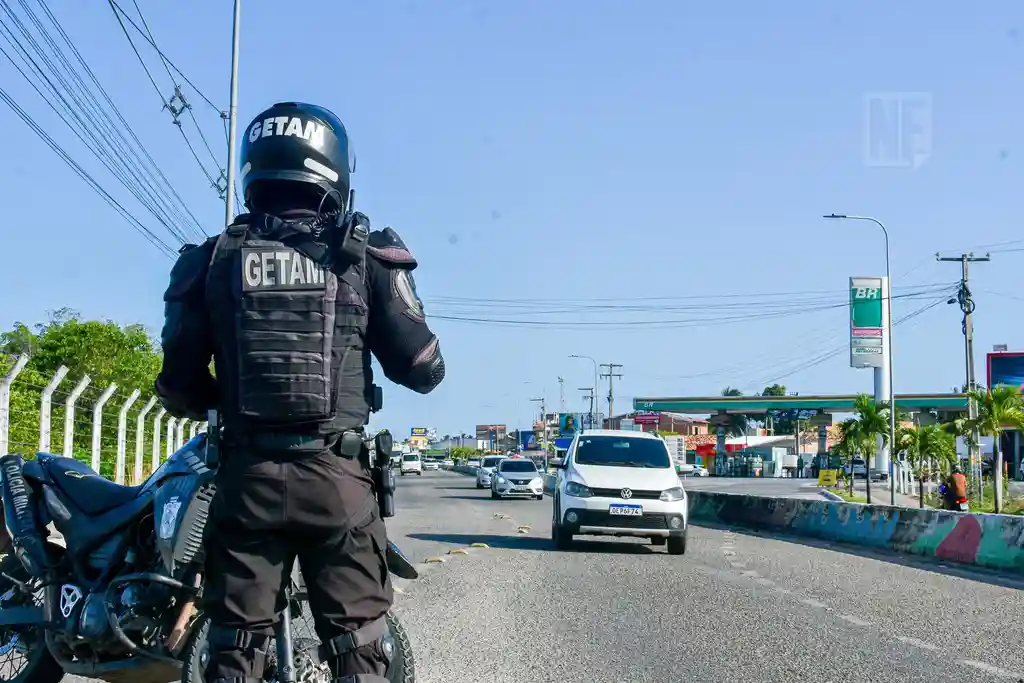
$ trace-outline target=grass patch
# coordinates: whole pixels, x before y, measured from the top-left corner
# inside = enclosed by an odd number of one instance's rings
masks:
[[[844,488],[828,487],[828,490],[832,493],[841,497],[844,501],[854,503],[866,503],[866,495],[856,493],[850,494],[848,490]]]
[[[982,513],[995,513],[992,488],[988,488],[985,492],[985,498],[980,502],[973,496],[969,498],[970,511]],[[1024,516],[1024,500],[1019,499],[1009,500],[1004,496],[1002,514]],[[942,499],[938,494],[932,493],[925,496],[925,502],[927,507],[938,508],[942,508]]]

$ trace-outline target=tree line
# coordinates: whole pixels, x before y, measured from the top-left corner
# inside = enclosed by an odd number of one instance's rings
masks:
[[[1008,429],[1024,430],[1024,398],[1019,387],[997,386],[970,390],[967,395],[977,404],[977,418],[958,417],[944,422],[918,419],[916,423],[897,409],[896,420],[898,424],[894,452],[904,456],[918,484],[920,506],[924,507],[925,496],[924,485],[929,479],[946,474],[957,464],[956,439],[961,437],[969,446],[978,447],[975,435],[993,437],[993,470],[994,512],[1003,512],[1004,476],[1004,455],[1001,448],[1001,434]],[[877,402],[870,396],[863,394],[855,397],[854,416],[839,424],[839,437],[831,452],[842,457],[850,464],[849,486],[851,495],[853,491],[853,459],[859,455],[863,457],[868,475],[866,479],[866,496],[868,504],[872,502],[870,470],[872,461],[877,453],[879,441],[887,447],[890,439],[890,402]]]

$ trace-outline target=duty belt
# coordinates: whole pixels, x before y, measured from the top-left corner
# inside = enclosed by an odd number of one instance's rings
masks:
[[[229,435],[226,439],[227,443],[242,449],[261,451],[285,451],[298,453],[321,452],[329,449],[343,457],[353,458],[359,456],[363,444],[361,431],[348,430],[344,432],[322,435],[267,431],[240,433]]]

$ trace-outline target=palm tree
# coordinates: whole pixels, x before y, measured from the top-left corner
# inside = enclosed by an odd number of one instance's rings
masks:
[[[858,420],[851,418],[844,421],[838,425],[838,437],[832,449],[834,453],[844,459],[848,463],[850,470],[850,477],[848,486],[851,497],[854,490],[854,458],[860,453],[862,437]]]
[[[994,510],[997,514],[1002,512],[1003,456],[1001,450],[1001,434],[1006,429],[1024,429],[1024,398],[1019,387],[1000,385],[987,390],[972,389],[969,393],[976,403],[978,417],[968,421],[970,426],[977,429],[981,434],[993,437],[994,473]]]
[[[873,458],[877,450],[877,440],[880,436],[884,445],[888,441],[889,419],[889,408],[887,402],[877,402],[871,397],[866,394],[856,396],[854,403],[854,410],[857,416],[858,430],[860,434],[866,469],[866,499],[868,504],[872,503],[871,490],[871,479],[870,472]]]
[[[901,452],[905,453],[913,473],[919,484],[919,507],[925,507],[924,483],[930,474],[932,463],[936,463],[941,471],[947,471],[956,461],[956,437],[941,425],[933,424],[914,427],[909,426],[901,427],[897,434],[897,443]]]

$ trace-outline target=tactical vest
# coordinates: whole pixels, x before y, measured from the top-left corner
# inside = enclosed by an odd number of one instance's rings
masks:
[[[264,234],[252,231],[249,225],[236,222],[221,235],[211,256],[206,295],[216,347],[216,371],[222,391],[223,423],[229,429],[329,434],[363,426],[368,421],[373,395],[370,353],[365,343],[368,294],[364,262],[338,267],[310,256],[309,233]]]

